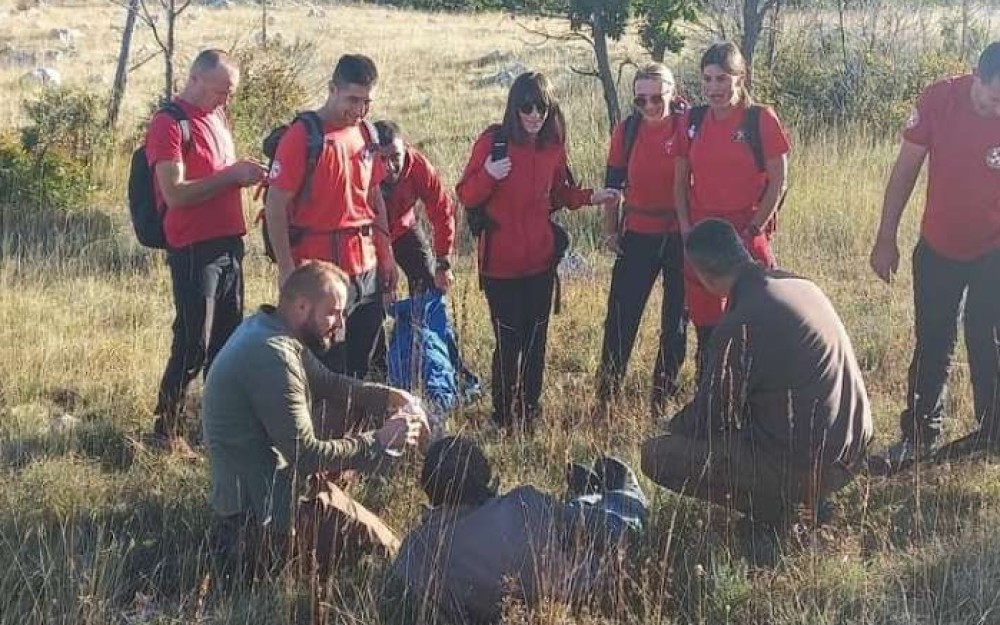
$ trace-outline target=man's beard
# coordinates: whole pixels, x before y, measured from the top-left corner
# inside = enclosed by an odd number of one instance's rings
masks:
[[[307,324],[303,329],[300,341],[315,354],[321,355],[327,352],[332,345],[332,339],[330,334],[324,335],[319,332],[313,325]]]

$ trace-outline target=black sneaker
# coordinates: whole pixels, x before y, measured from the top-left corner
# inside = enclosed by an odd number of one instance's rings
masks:
[[[737,531],[744,545],[745,556],[748,562],[752,567],[763,568],[774,568],[780,561],[782,554],[782,538],[788,532],[785,528],[769,523],[754,521],[747,517],[743,517],[737,525]]]
[[[870,474],[887,476],[898,473],[922,461],[935,458],[933,442],[917,443],[908,437],[904,437],[889,447],[883,456],[873,456],[868,459],[868,469]]]
[[[934,454],[934,459],[940,462],[948,461],[972,455],[978,452],[1000,453],[1000,440],[987,434],[981,430],[978,430],[944,445]]]

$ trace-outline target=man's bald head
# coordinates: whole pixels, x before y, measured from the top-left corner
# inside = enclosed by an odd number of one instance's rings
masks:
[[[191,66],[188,79],[182,98],[205,110],[212,110],[226,105],[238,86],[240,74],[239,69],[235,62],[227,52],[217,49],[205,49],[197,55]]]

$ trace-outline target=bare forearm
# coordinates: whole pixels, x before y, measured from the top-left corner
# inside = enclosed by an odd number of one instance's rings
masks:
[[[897,167],[892,172],[884,195],[883,206],[878,234],[878,238],[895,239],[901,219],[913,190],[920,170],[910,171]]]
[[[165,189],[165,194],[168,205],[181,207],[195,205],[207,201],[221,192],[235,185],[228,170],[223,170],[212,175],[194,180],[183,180],[175,182],[169,191]]]
[[[285,193],[272,188],[265,205],[265,212],[268,228],[268,237],[278,266],[290,269],[294,263],[292,258],[287,211],[288,200],[284,197]]]

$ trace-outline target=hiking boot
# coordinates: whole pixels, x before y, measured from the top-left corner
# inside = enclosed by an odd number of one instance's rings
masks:
[[[177,457],[183,460],[195,462],[201,460],[202,456],[195,451],[183,437],[177,436],[154,435],[152,439],[153,446],[166,454]]]
[[[969,434],[944,445],[934,455],[935,460],[942,461],[947,461],[971,455],[978,452],[1000,453],[1000,441],[990,436],[981,430],[977,430]]]
[[[743,543],[745,556],[750,566],[760,568],[774,568],[781,559],[782,551],[782,539],[786,532],[785,528],[770,523],[755,521],[745,516],[737,523],[737,533]]]
[[[892,475],[908,468],[919,462],[933,457],[933,443],[929,442],[916,443],[910,437],[904,437],[889,447],[883,456],[872,456],[868,461],[869,472],[875,475]]]
[[[574,498],[595,493],[600,492],[599,482],[599,478],[593,470],[579,463],[570,463],[567,467],[566,479],[567,483],[567,493],[570,498]]]

